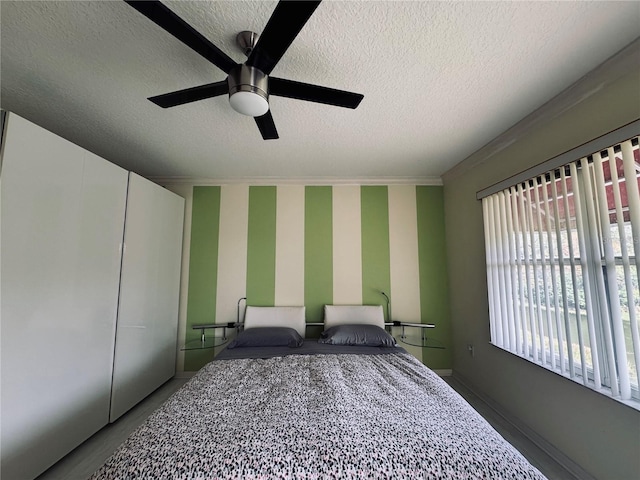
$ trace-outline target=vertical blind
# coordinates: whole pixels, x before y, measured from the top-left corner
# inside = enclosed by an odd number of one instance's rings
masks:
[[[638,390],[638,372],[640,368],[640,297],[638,279],[640,259],[637,254],[640,247],[640,155],[637,136],[630,139],[519,183],[482,199],[485,234],[487,274],[490,315],[491,342],[497,346],[617,399],[640,405]]]

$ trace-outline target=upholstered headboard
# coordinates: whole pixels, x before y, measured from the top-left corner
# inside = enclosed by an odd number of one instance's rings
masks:
[[[324,310],[324,328],[327,329],[335,325],[348,324],[372,324],[384,328],[385,324],[383,309],[382,305],[325,305]]]
[[[305,333],[305,306],[281,306],[267,307],[247,306],[246,309],[244,323],[244,329],[264,327],[289,327],[295,329],[304,339]]]

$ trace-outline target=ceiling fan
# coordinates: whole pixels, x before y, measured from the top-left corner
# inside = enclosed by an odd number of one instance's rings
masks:
[[[364,97],[360,94],[270,76],[271,72],[318,6],[321,1],[292,1],[280,0],[260,36],[252,32],[240,32],[237,37],[238,44],[248,57],[245,63],[238,64],[192,27],[159,1],[144,1],[123,0],[128,4],[208,60],[228,75],[226,80],[150,97],[149,100],[161,107],[166,108],[227,94],[232,108],[242,114],[254,117],[264,140],[279,138],[269,106],[269,96],[273,95],[355,109]]]

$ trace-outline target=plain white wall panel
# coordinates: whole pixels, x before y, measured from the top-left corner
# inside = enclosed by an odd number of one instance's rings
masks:
[[[124,240],[125,246],[122,261],[111,405],[110,421],[113,421],[169,379],[175,374],[184,204],[183,198],[135,174],[130,172]]]
[[[276,255],[275,278],[275,305],[284,306],[299,306],[304,305],[304,231],[305,187],[293,185],[278,186],[276,201]]]
[[[2,478],[12,479],[33,478],[43,471],[107,423],[108,418],[120,265],[119,248],[123,233],[127,179],[126,171],[13,114],[9,114],[3,156],[1,184],[1,356]]]
[[[237,307],[239,299],[246,296],[247,254],[248,213],[249,199],[249,185],[225,185],[220,188],[220,207],[218,249],[218,265],[217,278],[225,278],[217,283],[215,322],[222,323],[236,321],[237,315]]]
[[[421,312],[417,218],[416,187],[411,185],[389,185],[388,190],[390,281],[390,295],[392,320],[407,322],[420,322]],[[422,362],[423,356],[423,348],[404,344],[402,346]]]
[[[417,220],[416,187],[409,185],[389,185],[388,190],[390,261],[390,275],[392,307],[392,320],[407,322],[420,322],[421,316],[418,239]]]
[[[361,186],[341,185],[332,187],[333,256],[333,303],[337,305],[346,305],[351,304],[358,305],[362,303],[362,255],[361,226]]]

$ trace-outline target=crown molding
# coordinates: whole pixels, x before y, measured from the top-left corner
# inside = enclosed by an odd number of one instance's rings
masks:
[[[442,177],[420,177],[354,178],[316,177],[254,177],[220,178],[182,177],[155,177],[151,176],[147,179],[164,186],[169,185],[187,185],[212,186],[246,184],[260,186],[287,185],[324,186],[347,185],[410,185],[443,186]]]

